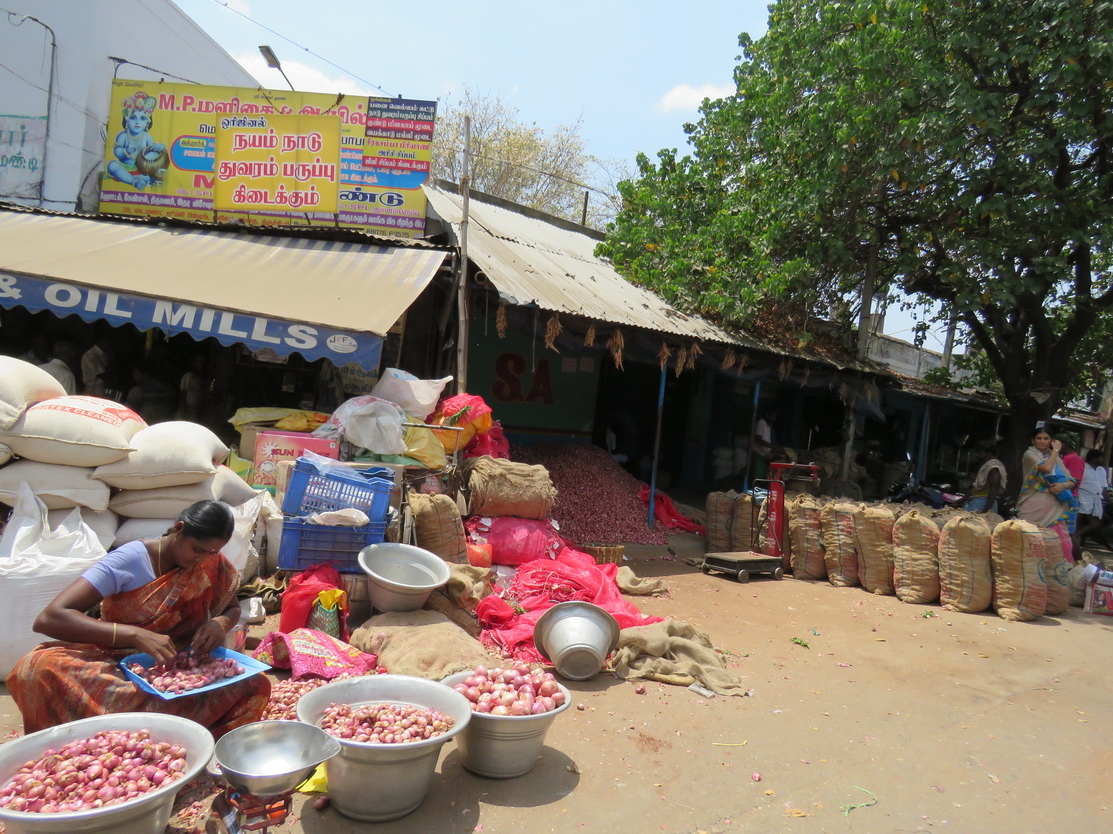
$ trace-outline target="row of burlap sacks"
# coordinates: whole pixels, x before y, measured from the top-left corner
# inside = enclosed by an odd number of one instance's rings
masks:
[[[949,610],[976,614],[991,607],[1005,620],[1020,621],[1064,613],[1070,604],[1082,605],[1081,564],[1071,568],[1063,552],[1064,543],[1055,531],[1017,520],[1005,522],[998,516],[949,509],[937,510],[919,505],[870,504],[800,495],[786,501],[786,533],[782,550],[786,568],[796,579],[827,581],[838,587],[861,587],[874,594],[895,595],[904,602],[922,604],[940,603]],[[714,493],[708,497],[708,551],[749,549],[751,540],[763,552],[768,536],[762,510],[754,513],[751,497]],[[731,522],[741,519],[741,529],[727,523],[725,508],[729,508]],[[752,519],[756,517],[760,532],[754,534]]]

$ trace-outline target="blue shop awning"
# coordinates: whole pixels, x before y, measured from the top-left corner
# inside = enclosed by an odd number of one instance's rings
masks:
[[[116,326],[129,323],[142,330],[155,328],[170,334],[187,333],[197,339],[214,337],[223,345],[244,344],[253,350],[270,349],[282,356],[296,352],[311,360],[327,358],[339,367],[353,362],[371,370],[378,366],[382,339],[438,271],[448,252],[442,249],[367,244],[237,232],[155,226],[76,217],[0,210],[0,306],[52,311],[61,316],[75,314],[87,321],[104,320]]]

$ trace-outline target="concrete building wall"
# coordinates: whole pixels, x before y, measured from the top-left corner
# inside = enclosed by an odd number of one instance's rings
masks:
[[[111,79],[187,81],[205,84],[256,87],[258,82],[169,0],[9,0],[3,6],[14,14],[0,15],[0,200],[59,211],[95,211],[106,134],[120,130],[120,103],[109,101]]]

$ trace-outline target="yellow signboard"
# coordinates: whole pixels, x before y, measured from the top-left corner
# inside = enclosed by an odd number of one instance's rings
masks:
[[[367,126],[367,97],[114,79],[110,112],[121,114],[120,130],[109,124],[99,210],[104,213],[267,225],[320,225],[356,227],[384,235],[410,238],[423,236],[426,201],[420,187],[425,178],[364,166],[363,147]],[[229,152],[217,135],[223,131],[234,149],[233,135],[267,136],[272,127],[282,149],[282,137],[320,132],[322,152],[285,160],[274,154],[280,177],[263,185],[253,178],[235,174],[237,163],[270,163],[269,154],[257,148]],[[335,164],[334,195],[324,188],[324,168],[313,168],[319,155],[322,167]],[[336,139],[325,139],[325,128],[306,128],[306,117],[314,117],[313,125],[333,123]],[[220,162],[234,163],[227,171],[232,197],[218,177]],[[311,166],[291,169],[292,181],[282,178],[283,163]],[[277,201],[281,181],[285,195],[300,194],[284,204]],[[325,156],[324,148],[334,141],[339,154]],[[267,128],[248,127],[246,123],[266,120]],[[236,202],[235,193],[242,185],[241,202]],[[311,177],[299,182],[298,175]]]
[[[340,140],[339,118],[327,116],[256,116],[236,115],[217,118],[214,205],[218,211],[273,211],[277,210],[338,211]]]

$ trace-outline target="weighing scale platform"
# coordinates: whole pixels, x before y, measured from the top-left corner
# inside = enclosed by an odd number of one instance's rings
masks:
[[[775,580],[781,580],[783,576],[782,562],[780,557],[771,556],[748,551],[744,552],[707,553],[701,569],[704,574],[716,571],[733,575],[738,582],[747,582],[752,574],[771,574]]]

